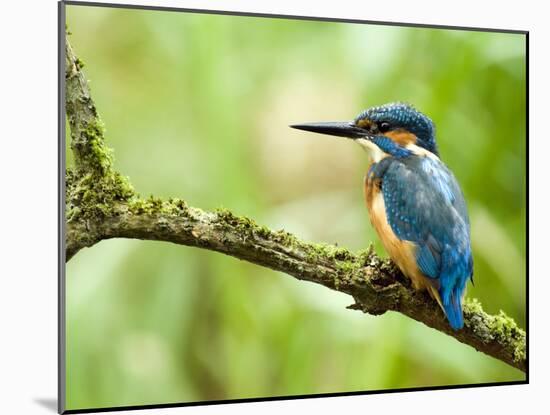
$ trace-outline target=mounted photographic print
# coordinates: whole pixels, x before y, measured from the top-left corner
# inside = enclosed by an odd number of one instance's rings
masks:
[[[59,412],[178,406],[189,404],[425,390],[456,387],[527,383],[527,92],[527,32],[401,24],[102,4],[60,2],[60,337]]]

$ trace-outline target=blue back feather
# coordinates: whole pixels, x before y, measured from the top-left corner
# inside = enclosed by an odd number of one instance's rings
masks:
[[[463,327],[462,298],[468,278],[473,274],[473,264],[470,243],[469,220],[463,195],[455,178],[448,168],[439,160],[415,155],[408,157],[397,158],[391,157],[383,159],[375,170],[382,177],[382,189],[388,222],[399,239],[414,242],[417,248],[416,255],[417,264],[422,273],[429,277],[438,289],[447,318],[454,329],[459,329]]]

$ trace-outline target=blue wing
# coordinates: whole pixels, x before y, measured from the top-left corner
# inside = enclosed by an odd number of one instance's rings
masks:
[[[462,328],[462,296],[468,278],[472,276],[473,266],[470,244],[469,221],[465,202],[459,186],[452,173],[441,161],[427,157],[414,157],[391,161],[383,173],[382,188],[388,222],[399,239],[415,242],[416,248],[416,259],[419,269],[430,279],[439,292],[447,317],[454,328]]]

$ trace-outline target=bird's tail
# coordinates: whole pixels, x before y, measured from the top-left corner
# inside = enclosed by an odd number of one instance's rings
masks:
[[[435,299],[445,315],[450,325],[455,330],[462,329],[464,324],[463,319],[462,303],[465,293],[465,288],[461,289],[461,285],[457,284],[454,288],[448,292],[442,290],[439,284],[435,284],[430,281],[426,286],[431,297]]]
[[[442,298],[442,303],[445,314],[448,320],[451,327],[455,330],[462,329],[464,324],[463,317],[462,303],[464,291],[466,291],[460,288],[462,287],[456,286],[447,293],[443,293]]]

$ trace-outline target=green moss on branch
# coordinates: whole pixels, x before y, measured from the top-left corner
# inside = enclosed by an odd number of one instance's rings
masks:
[[[75,56],[67,40],[65,51],[66,110],[71,132],[71,148],[73,152],[76,168],[87,172],[93,172],[99,176],[105,175],[112,169],[113,161],[112,150],[105,145],[105,128],[97,112],[95,104],[91,97],[87,81],[82,71],[83,65],[82,61]]]
[[[521,363],[526,361],[526,334],[511,317],[507,316],[502,310],[496,315],[491,315],[484,313],[481,303],[476,299],[466,299],[464,307],[465,321],[466,326],[473,328],[482,337],[486,343],[506,344],[511,354],[510,358],[517,363]]]

